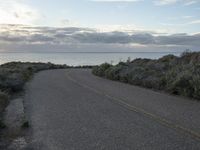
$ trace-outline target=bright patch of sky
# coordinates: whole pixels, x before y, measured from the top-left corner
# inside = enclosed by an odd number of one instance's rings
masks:
[[[104,30],[106,31],[115,29],[124,30],[124,29],[131,30],[150,30],[162,32],[173,33],[194,33],[199,32],[200,18],[200,0],[50,0],[52,1],[46,0],[0,0],[0,24],[25,24],[43,26],[54,26],[58,27],[71,26],[100,28],[100,30]]]

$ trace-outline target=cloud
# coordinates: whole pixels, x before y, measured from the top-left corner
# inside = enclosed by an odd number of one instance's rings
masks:
[[[200,20],[198,18],[197,20],[193,20],[188,22],[182,23],[160,23],[160,25],[166,26],[179,27],[188,26],[192,25],[196,25],[200,24]],[[186,19],[192,18],[194,18],[189,16],[187,17],[186,15]]]
[[[159,36],[155,38],[156,43],[160,44],[161,45],[185,45],[185,46],[187,45],[200,46],[200,44],[198,44],[198,42],[200,39],[200,35],[196,34],[195,35],[179,34],[174,34],[176,35],[166,36]]]
[[[89,1],[98,2],[121,2],[119,3],[123,2],[127,2],[125,3],[130,2],[139,2],[144,0],[91,0]]]
[[[40,16],[38,11],[30,6],[25,4],[25,1],[21,0],[0,0],[0,24],[31,24],[35,22]]]
[[[170,5],[178,3],[184,4],[182,5],[187,6],[194,4],[199,2],[196,0],[154,0],[154,4],[159,6]]]
[[[115,51],[127,51],[144,49],[149,50],[153,50],[153,48],[163,50],[168,48],[169,49],[173,47],[178,48],[183,50],[189,47],[200,47],[200,34],[189,35],[187,34],[182,34],[166,35],[147,31],[135,30],[131,32],[122,31],[100,32],[96,29],[87,28],[69,27],[62,28],[44,27],[36,27],[20,25],[0,25],[0,47],[6,51],[12,50],[15,51],[37,51],[41,50],[46,51],[57,51],[61,50],[66,51],[108,51],[112,50]]]
[[[188,23],[189,24],[200,24],[200,20],[194,20]]]
[[[77,27],[81,25],[77,22],[67,19],[62,19],[60,22],[60,26],[63,27]]]
[[[195,17],[190,15],[186,15],[181,17],[181,18],[186,19],[190,19]]]
[[[192,5],[198,2],[194,0],[191,1],[188,1],[183,4],[186,6]]]
[[[155,0],[154,3],[156,5],[160,5],[158,6],[163,5],[168,5],[173,4],[178,2],[180,0]]]

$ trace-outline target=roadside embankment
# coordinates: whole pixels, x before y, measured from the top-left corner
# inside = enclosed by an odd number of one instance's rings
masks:
[[[150,59],[136,59],[132,61],[128,60],[127,62],[121,62],[116,65],[105,63],[99,66],[94,67],[92,72],[96,75],[102,77],[127,83],[139,86],[156,90],[161,90],[172,94],[179,95],[196,99],[200,100],[200,52],[185,52],[179,57],[172,55],[168,55],[156,60]]]
[[[22,138],[24,142],[25,145],[25,141],[22,134],[23,132],[23,128],[25,128],[29,126],[29,124],[26,120],[26,118],[24,110],[23,98],[21,98],[22,93],[24,86],[29,79],[33,76],[34,73],[44,70],[53,69],[61,69],[68,68],[68,66],[64,65],[57,65],[49,63],[33,63],[25,62],[27,63],[17,62],[10,62],[12,63],[8,63],[1,65],[0,66],[0,134],[0,149],[2,149],[8,146],[9,145],[11,145],[10,149],[17,149],[17,147],[23,147],[22,142]]]

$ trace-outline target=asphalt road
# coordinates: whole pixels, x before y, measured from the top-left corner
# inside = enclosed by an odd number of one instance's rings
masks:
[[[25,100],[26,111],[31,124],[30,143],[30,147],[39,150],[200,150],[200,102],[179,97],[172,96],[165,94],[121,83],[100,78],[92,75],[91,70],[83,69],[70,69],[68,70],[53,70],[41,72],[35,75],[34,79],[27,85]]]

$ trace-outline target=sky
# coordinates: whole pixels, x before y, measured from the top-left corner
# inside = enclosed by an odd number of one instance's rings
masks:
[[[182,51],[186,49],[196,50],[197,51],[200,44],[200,0],[0,0],[0,51],[86,51],[176,51]]]

